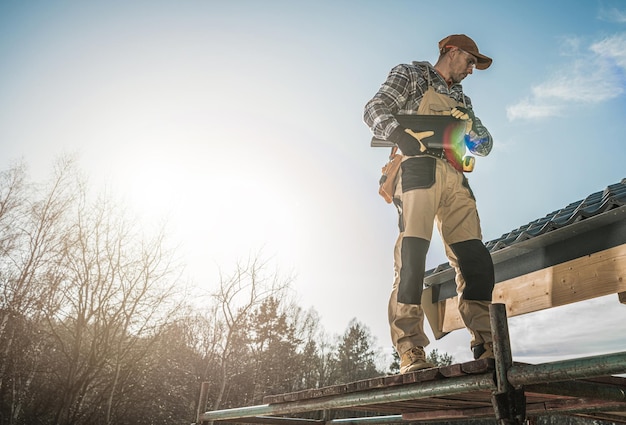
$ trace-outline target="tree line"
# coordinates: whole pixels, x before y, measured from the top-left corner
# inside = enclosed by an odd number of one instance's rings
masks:
[[[304,311],[289,297],[291,279],[269,269],[269,263],[258,256],[237,263],[230,273],[219,274],[211,292],[191,298],[182,291],[182,264],[176,262],[175,251],[169,250],[164,228],[147,233],[109,195],[92,193],[72,158],[62,158],[56,162],[51,177],[41,184],[30,181],[25,163],[17,163],[0,173],[0,424],[156,424],[189,423],[194,421],[201,382],[210,382],[208,410],[261,403],[264,395],[282,393],[368,378],[389,372],[379,365],[380,354],[367,327],[353,319],[343,335],[334,338],[326,335],[315,310]]]

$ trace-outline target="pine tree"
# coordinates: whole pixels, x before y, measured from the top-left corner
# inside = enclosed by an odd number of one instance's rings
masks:
[[[336,383],[349,382],[365,379],[381,375],[382,373],[376,368],[376,360],[377,354],[372,335],[368,328],[360,323],[354,318],[349,324],[347,329],[341,338],[338,345],[334,360],[333,376]]]

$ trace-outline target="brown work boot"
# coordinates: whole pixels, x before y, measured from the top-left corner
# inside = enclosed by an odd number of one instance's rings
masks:
[[[402,374],[423,369],[432,368],[436,366],[428,361],[426,361],[424,349],[421,347],[413,347],[405,352],[401,355],[400,364],[400,373]]]
[[[472,347],[473,354],[475,360],[491,358],[495,358],[493,350],[493,342],[488,342]]]

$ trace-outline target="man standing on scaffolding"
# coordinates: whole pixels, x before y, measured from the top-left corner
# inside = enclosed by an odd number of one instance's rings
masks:
[[[474,114],[471,101],[463,92],[460,82],[476,68],[483,71],[491,65],[492,59],[480,53],[475,42],[465,35],[450,35],[439,42],[439,58],[434,66],[427,62],[415,62],[394,67],[379,90],[365,106],[364,120],[376,138],[391,141],[402,151],[403,156],[393,195],[393,201],[398,210],[400,231],[394,250],[394,267],[395,275],[388,310],[392,341],[400,357],[400,372],[404,373],[435,366],[426,361],[424,347],[430,343],[423,329],[424,315],[421,304],[426,257],[435,221],[445,246],[446,254],[451,265],[455,269],[460,314],[471,335],[471,347],[475,359],[494,357],[489,312],[494,284],[494,271],[490,253],[484,245],[475,200],[464,173],[472,170],[473,162],[459,163],[445,154],[441,141],[429,140],[433,133],[429,128],[409,129],[400,125],[395,115],[448,115],[466,122],[465,144],[471,153],[480,156],[487,156],[493,147],[491,135]]]

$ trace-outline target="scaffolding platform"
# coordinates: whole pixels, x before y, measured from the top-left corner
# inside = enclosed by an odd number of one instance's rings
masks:
[[[294,403],[304,405],[316,402],[338,406],[333,410],[361,411],[377,415],[388,415],[382,422],[415,421],[444,421],[464,419],[492,418],[496,416],[492,402],[492,396],[495,389],[495,363],[493,359],[486,359],[399,375],[385,376],[346,384],[285,394],[266,396],[263,401],[276,409]],[[609,376],[592,379],[567,381],[557,383],[528,385],[524,387],[525,407],[527,416],[571,413],[575,409],[581,416],[626,424],[626,407],[624,396],[626,378]],[[605,397],[612,392],[611,400],[591,398],[601,394]],[[376,422],[376,417],[371,417],[368,423]],[[522,367],[531,365],[513,364]],[[359,398],[364,405],[359,405]],[[597,409],[608,409],[601,412]]]
[[[444,422],[491,418],[503,425],[528,423],[538,416],[551,415],[570,415],[626,424],[626,378],[617,375],[626,374],[626,352],[565,360],[534,365],[512,362],[504,304],[493,304],[490,308],[491,322],[494,339],[495,359],[486,359],[397,375],[384,376],[350,383],[283,394],[265,396],[261,405],[204,412],[198,409],[197,424],[217,421],[284,425],[331,424],[375,424]],[[202,390],[198,406],[206,406],[206,390]],[[321,419],[309,419],[311,412],[316,412]],[[364,414],[346,418],[344,412]]]

